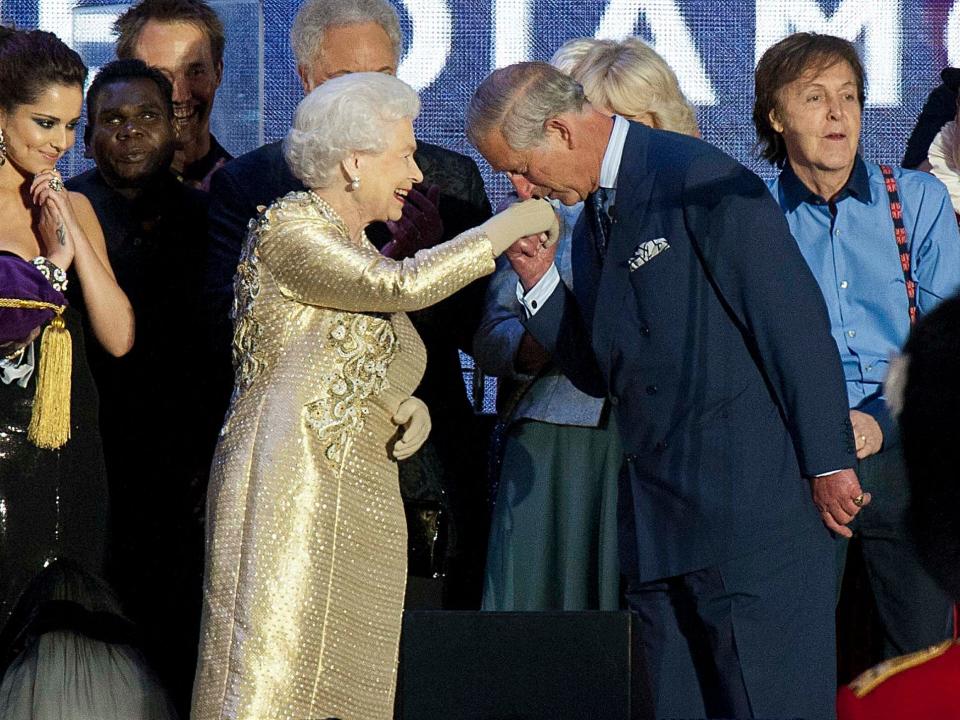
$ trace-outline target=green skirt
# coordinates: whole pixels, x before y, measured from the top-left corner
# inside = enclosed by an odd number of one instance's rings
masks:
[[[620,606],[620,574],[617,549],[617,486],[623,451],[612,416],[599,428],[558,425],[537,421],[521,421],[511,427],[506,436],[501,474],[493,513],[484,584],[482,609],[496,611],[545,610],[617,610]]]

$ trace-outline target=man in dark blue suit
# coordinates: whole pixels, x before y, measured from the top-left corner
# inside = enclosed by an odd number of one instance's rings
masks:
[[[477,90],[466,117],[469,138],[496,170],[523,176],[545,195],[568,204],[587,201],[574,235],[572,293],[558,281],[551,250],[528,238],[509,252],[520,279],[518,295],[527,310],[526,328],[554,354],[569,377],[590,393],[610,397],[626,451],[619,496],[620,551],[629,607],[637,613],[658,716],[688,716],[698,704],[709,717],[833,717],[835,687],[833,542],[827,527],[839,533],[867,501],[852,469],[855,460],[841,368],[822,297],[777,208],[759,178],[707,143],[602,115],[587,104],[579,85],[546,64],[524,63],[495,71]]]

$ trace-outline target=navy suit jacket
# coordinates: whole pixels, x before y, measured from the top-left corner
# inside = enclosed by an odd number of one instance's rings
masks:
[[[574,234],[573,292],[561,285],[526,326],[554,354],[567,374],[585,391],[609,397],[616,413],[626,455],[620,501],[621,550],[627,575],[642,582],[703,569],[821,525],[805,477],[854,466],[855,458],[842,371],[822,296],[787,227],[781,211],[759,178],[716,148],[698,140],[630,124],[618,177],[611,235],[605,259],[600,260],[584,212]],[[643,264],[631,264],[640,243],[663,238],[670,245]]]

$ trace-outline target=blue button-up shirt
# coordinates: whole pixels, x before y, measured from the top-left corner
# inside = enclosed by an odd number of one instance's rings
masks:
[[[829,313],[833,337],[840,351],[850,406],[876,416],[886,439],[895,428],[885,408],[882,386],[891,354],[902,348],[910,329],[906,290],[885,183],[880,167],[858,157],[848,183],[831,203],[809,190],[787,164],[780,176],[769,185],[785,214],[790,228],[823,293]],[[894,168],[909,244],[913,278],[917,283],[917,307],[921,316],[960,288],[960,236],[948,193],[940,181],[926,173]]]

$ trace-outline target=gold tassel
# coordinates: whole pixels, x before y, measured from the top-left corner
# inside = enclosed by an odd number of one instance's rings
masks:
[[[40,362],[31,420],[28,430],[28,438],[38,447],[48,449],[61,448],[70,439],[70,419],[72,356],[72,339],[62,319],[62,306],[42,334],[40,349]]]

